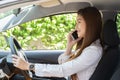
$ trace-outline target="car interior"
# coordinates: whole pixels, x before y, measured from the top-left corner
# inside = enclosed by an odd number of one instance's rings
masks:
[[[7,0],[1,0],[0,3],[0,13],[7,12],[5,11],[13,10],[14,14],[6,17],[2,19],[0,19],[0,32],[6,31],[7,30],[18,25],[32,20],[41,18],[54,15],[72,13],[76,13],[78,9],[90,6],[95,6],[101,13],[103,20],[103,28],[101,38],[102,36],[102,41],[104,50],[103,52],[104,54],[101,59],[94,72],[89,80],[120,80],[120,40],[118,30],[117,31],[118,26],[116,22],[117,20],[117,15],[119,14],[120,10],[120,5],[119,7],[120,1],[118,0],[117,1],[111,0],[66,0],[12,0],[7,2]],[[12,53],[13,54],[16,53],[16,50],[21,51],[27,56],[23,56],[28,58],[27,59],[27,60],[32,63],[39,63],[54,64],[58,64],[58,61],[57,61],[60,54],[64,53],[65,50],[22,50],[22,47],[19,45],[15,45],[17,42],[17,40],[13,38],[14,37],[8,38],[6,37],[7,42],[11,44],[13,46],[10,46],[11,51],[1,50],[0,51],[0,69],[3,70],[4,73],[10,76],[14,76],[14,75],[11,75],[12,72],[13,74],[14,68],[12,65],[11,58],[10,58]],[[33,72],[32,79],[33,80],[70,80],[70,77],[64,78],[63,76],[62,78],[56,77],[40,77],[36,76]],[[17,69],[18,70],[14,73],[19,75],[17,75],[16,74],[15,76],[21,77],[22,77],[26,76],[31,78],[29,74],[28,76],[29,71],[24,71]],[[25,75],[20,75],[18,73],[20,71]],[[28,7],[23,9],[24,6],[28,6]],[[0,80],[8,80],[2,78]],[[9,79],[12,80],[12,77]],[[14,48],[17,47],[17,49]],[[30,79],[25,79],[28,80]]]

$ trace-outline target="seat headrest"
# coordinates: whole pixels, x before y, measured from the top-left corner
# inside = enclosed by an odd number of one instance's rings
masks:
[[[119,45],[119,36],[118,35],[116,22],[112,20],[107,20],[104,25],[103,28],[103,35],[102,33],[103,39],[103,44],[109,46],[114,46]]]

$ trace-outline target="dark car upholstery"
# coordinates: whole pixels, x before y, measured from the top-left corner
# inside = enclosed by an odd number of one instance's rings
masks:
[[[119,62],[115,71],[115,72],[110,80],[120,80],[120,53],[119,56]],[[119,45],[119,49],[120,51],[120,47]]]
[[[120,66],[119,66],[116,70],[111,79],[109,80],[120,80]],[[118,63],[120,64],[120,62]]]
[[[117,30],[116,22],[112,20],[107,20],[104,24],[102,33],[103,43],[104,48],[103,55],[97,67],[96,68],[95,72],[93,74],[90,79],[91,80],[110,80],[110,79],[115,71],[117,65],[119,60],[119,53],[120,55],[119,48],[119,38]]]

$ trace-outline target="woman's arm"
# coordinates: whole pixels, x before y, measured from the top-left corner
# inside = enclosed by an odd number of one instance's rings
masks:
[[[64,53],[62,54],[58,57],[58,63],[61,64],[67,62],[65,61],[69,61],[68,60],[70,56],[71,55],[68,55]]]
[[[85,49],[82,54],[78,57],[70,61],[64,62],[66,63],[61,64],[57,65],[59,64],[54,65],[56,64],[35,64],[35,73],[37,76],[46,77],[66,77],[79,72],[85,70],[91,66],[95,65],[96,67],[102,55],[102,49],[96,49],[95,47],[91,47],[86,49]]]

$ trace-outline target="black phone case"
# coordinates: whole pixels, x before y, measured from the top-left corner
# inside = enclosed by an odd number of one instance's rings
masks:
[[[72,34],[72,37],[74,40],[78,38],[77,30],[76,32],[75,30]]]

